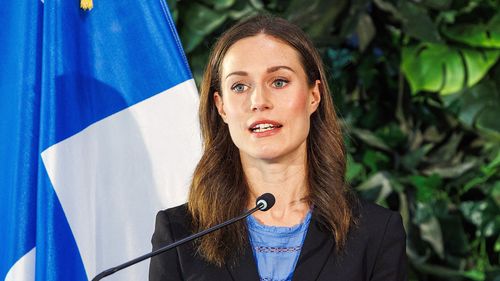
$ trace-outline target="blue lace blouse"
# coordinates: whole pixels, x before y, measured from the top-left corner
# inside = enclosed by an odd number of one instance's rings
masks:
[[[249,232],[250,240],[261,281],[288,281],[292,279],[293,274],[307,231],[311,216],[311,212],[308,212],[304,221],[300,224],[290,227],[285,227],[267,226],[260,223],[252,216],[247,217],[247,223]]]

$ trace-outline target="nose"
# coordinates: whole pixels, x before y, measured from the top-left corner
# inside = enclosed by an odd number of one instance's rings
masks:
[[[254,111],[259,111],[266,110],[274,108],[273,107],[270,97],[270,93],[263,87],[256,87],[254,91],[252,92],[251,97],[251,110]]]

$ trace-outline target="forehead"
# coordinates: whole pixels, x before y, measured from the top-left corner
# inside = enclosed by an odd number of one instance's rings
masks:
[[[303,71],[303,67],[301,62],[299,53],[286,42],[269,35],[263,34],[259,34],[254,36],[243,38],[234,43],[228,50],[222,61],[221,67],[223,78],[228,73],[235,71],[257,71],[261,69],[267,69],[274,66],[286,66],[290,67],[296,71]]]

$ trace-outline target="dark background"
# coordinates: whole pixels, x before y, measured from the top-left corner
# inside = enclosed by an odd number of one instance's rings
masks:
[[[286,18],[302,27],[311,37],[322,54],[329,76],[334,101],[342,120],[349,156],[347,177],[352,187],[363,197],[400,212],[403,216],[408,238],[407,251],[410,263],[410,280],[500,280],[500,10],[500,0],[463,1],[459,0],[421,0],[417,1],[389,0],[291,0],[167,0],[176,23],[196,81],[200,83],[210,47],[221,32],[242,18],[264,11]]]

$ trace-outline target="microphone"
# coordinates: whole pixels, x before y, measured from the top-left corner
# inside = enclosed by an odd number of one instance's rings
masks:
[[[247,217],[257,211],[266,211],[273,207],[275,203],[275,197],[270,193],[266,193],[259,196],[256,200],[256,206],[239,216],[231,219],[222,223],[195,234],[186,237],[182,239],[149,253],[139,257],[117,266],[111,268],[104,271],[100,273],[91,280],[93,281],[97,281],[103,278],[146,259],[150,258],[177,247],[183,244],[193,240],[210,233],[214,231],[236,222]]]
[[[275,197],[270,193],[265,193],[257,198],[256,201],[256,206],[260,208],[261,211],[266,211],[273,207],[275,203]]]

